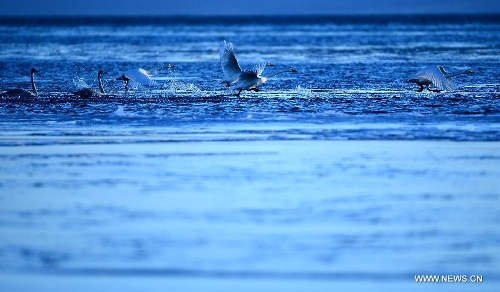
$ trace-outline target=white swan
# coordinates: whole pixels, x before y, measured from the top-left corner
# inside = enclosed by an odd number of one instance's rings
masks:
[[[290,72],[295,73],[299,72],[296,69],[292,68],[282,71],[278,72],[267,77],[261,76],[262,73],[266,66],[264,63],[260,65],[256,65],[254,69],[248,70],[243,71],[239,76],[238,81],[233,85],[232,89],[239,91],[235,96],[240,96],[240,94],[243,90],[259,92],[258,86],[266,82],[271,78],[275,76],[280,74]]]
[[[243,72],[235,56],[233,44],[224,40],[220,42],[219,49],[221,66],[225,77],[223,81],[226,85],[228,87],[233,84],[237,82]],[[266,63],[264,67],[267,66],[275,66],[271,63]]]
[[[32,97],[36,96],[37,92],[37,91],[34,80],[34,73],[38,73],[39,71],[32,67],[31,72],[31,83],[33,92],[31,92],[27,90],[18,88],[10,90],[7,91],[0,94],[0,96],[5,97],[19,97],[23,98]]]
[[[467,74],[473,74],[474,72],[470,70],[461,71],[453,74],[448,74],[445,70],[443,66],[439,65],[440,66],[432,66],[425,68],[418,72],[413,79],[407,81],[411,83],[415,83],[420,86],[418,92],[422,92],[424,90],[424,86],[428,90],[432,92],[440,92],[444,90],[455,90],[457,87],[451,78],[458,75]],[[433,85],[437,88],[430,88],[429,85]]]
[[[120,77],[116,78],[116,80],[120,80],[124,81],[125,89],[125,91],[128,91],[128,86],[130,81],[138,82],[139,83],[143,85],[155,85],[155,83],[151,78],[151,76],[149,72],[144,69],[140,68],[136,68],[138,69],[131,69],[123,73]]]
[[[103,74],[107,74],[107,72],[106,72],[101,69],[98,73],[98,83],[100,90],[100,92],[90,88],[85,88],[81,89],[76,92],[74,92],[74,94],[84,98],[89,98],[95,95],[100,96],[104,95],[106,94],[104,90],[102,82],[101,77]]]

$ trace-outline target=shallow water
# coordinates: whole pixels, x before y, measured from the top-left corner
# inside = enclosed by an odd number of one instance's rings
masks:
[[[500,284],[498,248],[500,244],[500,115],[499,74],[500,23],[496,17],[436,17],[428,17],[280,18],[79,19],[1,20],[0,92],[13,87],[29,87],[28,69],[34,67],[41,71],[36,77],[39,95],[33,99],[0,98],[0,288],[10,291],[131,291],[140,287],[163,292],[168,286],[177,291],[247,291],[404,290],[489,291]],[[246,69],[259,62],[272,62],[277,66],[265,69],[268,74],[294,66],[298,74],[283,74],[263,85],[260,92],[245,92],[238,98],[221,84],[222,74],[218,61],[218,42],[223,39],[233,42],[240,62]],[[439,64],[454,72],[469,68],[476,74],[456,77],[458,92],[420,93],[407,80],[422,67]],[[156,87],[136,85],[127,93],[116,77],[134,66],[153,70]],[[483,284],[415,284],[414,275],[484,275]],[[70,94],[85,84],[97,88],[96,74],[101,67],[110,73],[103,78],[108,96],[82,99]]]

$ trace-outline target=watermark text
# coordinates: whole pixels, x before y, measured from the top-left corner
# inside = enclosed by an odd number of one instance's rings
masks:
[[[483,275],[415,275],[414,278],[416,283],[483,283]]]

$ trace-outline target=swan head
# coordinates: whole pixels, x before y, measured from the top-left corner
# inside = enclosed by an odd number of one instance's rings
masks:
[[[176,66],[174,65],[169,63],[167,66],[167,68],[173,68]]]
[[[467,70],[467,74],[473,74],[475,73],[471,70]]]
[[[298,73],[298,71],[296,69],[292,68],[290,68],[289,71],[293,73]]]
[[[31,71],[32,74],[35,73],[41,72],[40,71],[34,68],[32,68]]]
[[[99,69],[98,75],[107,74],[109,73],[101,69],[100,71]]]
[[[265,66],[274,67],[275,65],[273,63],[269,62],[265,64],[267,65]]]

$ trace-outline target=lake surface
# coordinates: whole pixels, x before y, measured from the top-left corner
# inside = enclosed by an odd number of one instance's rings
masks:
[[[438,16],[203,18],[80,18],[0,19],[0,92],[16,87],[31,89],[29,70],[36,67],[37,98],[0,97],[0,291],[441,291],[493,291],[500,286],[500,46],[500,16]],[[260,92],[242,92],[240,98],[223,85],[218,48],[220,40],[231,41],[243,69],[268,61],[276,65],[263,71],[265,76],[293,67],[299,73],[280,74],[260,87]],[[417,92],[418,86],[407,82],[421,67],[442,65],[450,72],[472,69],[474,74],[454,77],[458,90],[439,93]],[[153,73],[154,86],[133,84],[127,93],[118,77],[126,70],[141,67]],[[448,275],[483,276],[483,283],[415,283],[415,275]],[[107,71],[102,80],[108,95],[83,99],[71,93],[85,86],[97,89],[97,70]]]

